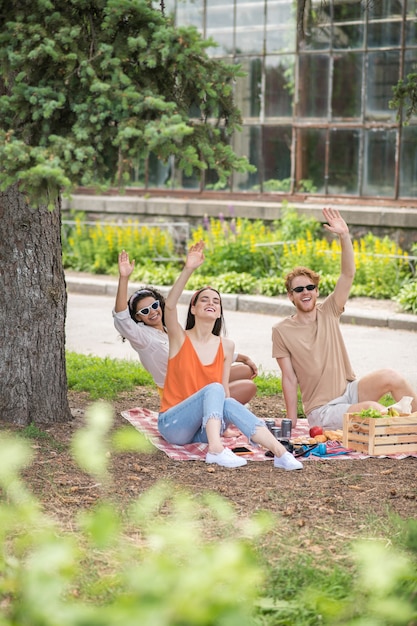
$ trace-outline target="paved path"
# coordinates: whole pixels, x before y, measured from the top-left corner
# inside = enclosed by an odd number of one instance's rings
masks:
[[[342,324],[342,330],[350,357],[357,376],[361,377],[370,371],[384,367],[391,367],[402,373],[417,390],[417,332],[390,328]],[[68,350],[103,357],[138,359],[128,343],[123,343],[114,328],[111,312],[114,304],[114,296],[81,294],[70,292],[68,296],[68,312],[66,328],[67,335],[66,346]],[[271,327],[280,317],[267,314],[226,310],[225,315],[227,335],[235,341],[237,351],[250,355],[262,371],[280,374],[275,360],[271,358]],[[186,306],[180,305],[180,320],[185,318]]]

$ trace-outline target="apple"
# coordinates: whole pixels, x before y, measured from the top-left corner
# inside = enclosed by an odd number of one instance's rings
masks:
[[[309,433],[311,438],[313,438],[317,436],[318,435],[322,435],[323,433],[323,429],[319,426],[314,426],[310,428]]]

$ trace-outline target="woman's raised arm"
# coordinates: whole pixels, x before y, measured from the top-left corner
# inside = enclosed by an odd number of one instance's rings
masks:
[[[124,250],[119,254],[118,259],[119,277],[115,305],[115,312],[118,313],[125,310],[127,308],[128,292],[128,286],[129,278],[134,268],[135,264],[134,260],[130,261],[128,253]]]
[[[184,331],[178,321],[177,310],[177,305],[180,297],[190,277],[195,270],[203,264],[204,260],[204,242],[201,241],[191,246],[188,253],[184,267],[172,287],[165,301],[165,324],[168,332],[170,345],[169,356],[173,356],[177,353],[183,342],[184,338]]]

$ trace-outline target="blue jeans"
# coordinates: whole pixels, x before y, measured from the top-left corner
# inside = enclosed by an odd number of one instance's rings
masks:
[[[265,422],[254,415],[244,406],[233,398],[226,398],[224,387],[219,383],[211,383],[183,401],[158,415],[158,428],[161,435],[168,442],[179,445],[198,442],[208,443],[205,426],[209,418],[221,420],[221,433],[231,424],[235,425],[249,440],[259,426],[265,427]]]

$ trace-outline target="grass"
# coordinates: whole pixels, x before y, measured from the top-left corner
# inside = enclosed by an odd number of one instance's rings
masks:
[[[321,569],[317,565],[307,554],[298,556],[287,563],[281,561],[278,567],[271,568],[265,590],[268,595],[262,599],[258,606],[259,613],[263,616],[263,623],[269,626],[281,624],[290,625],[295,624],[304,626],[321,623],[321,617],[318,613],[316,602],[318,597],[330,598],[335,602],[341,601],[347,596],[348,590],[352,588],[354,575],[352,569],[345,564],[341,566],[333,563]]]
[[[282,384],[280,378],[270,373],[264,374],[261,371],[258,376],[254,379],[257,386],[257,394],[260,396],[269,396],[274,395],[278,393],[282,393]]]
[[[23,438],[36,441],[41,444],[43,443],[47,446],[54,448],[58,451],[65,449],[64,445],[57,441],[48,433],[41,429],[33,423],[31,423],[27,426],[19,431],[19,436]]]
[[[133,361],[125,359],[103,358],[92,356],[88,356],[72,352],[67,352],[66,357],[68,388],[75,391],[84,391],[89,393],[91,399],[114,400],[120,392],[133,390],[137,386],[155,386],[151,376],[138,361]],[[258,390],[258,396],[270,396],[282,392],[281,378],[268,374],[260,374],[255,380]]]
[[[68,389],[76,391],[84,391],[89,393],[91,400],[114,400],[120,392],[132,390],[137,386],[149,386],[154,384],[151,375],[136,361],[88,356],[67,351],[66,359]]]
[[[35,424],[31,423],[23,429],[20,433],[21,436],[28,439],[41,440],[51,440],[50,435],[44,431],[38,428]]]

